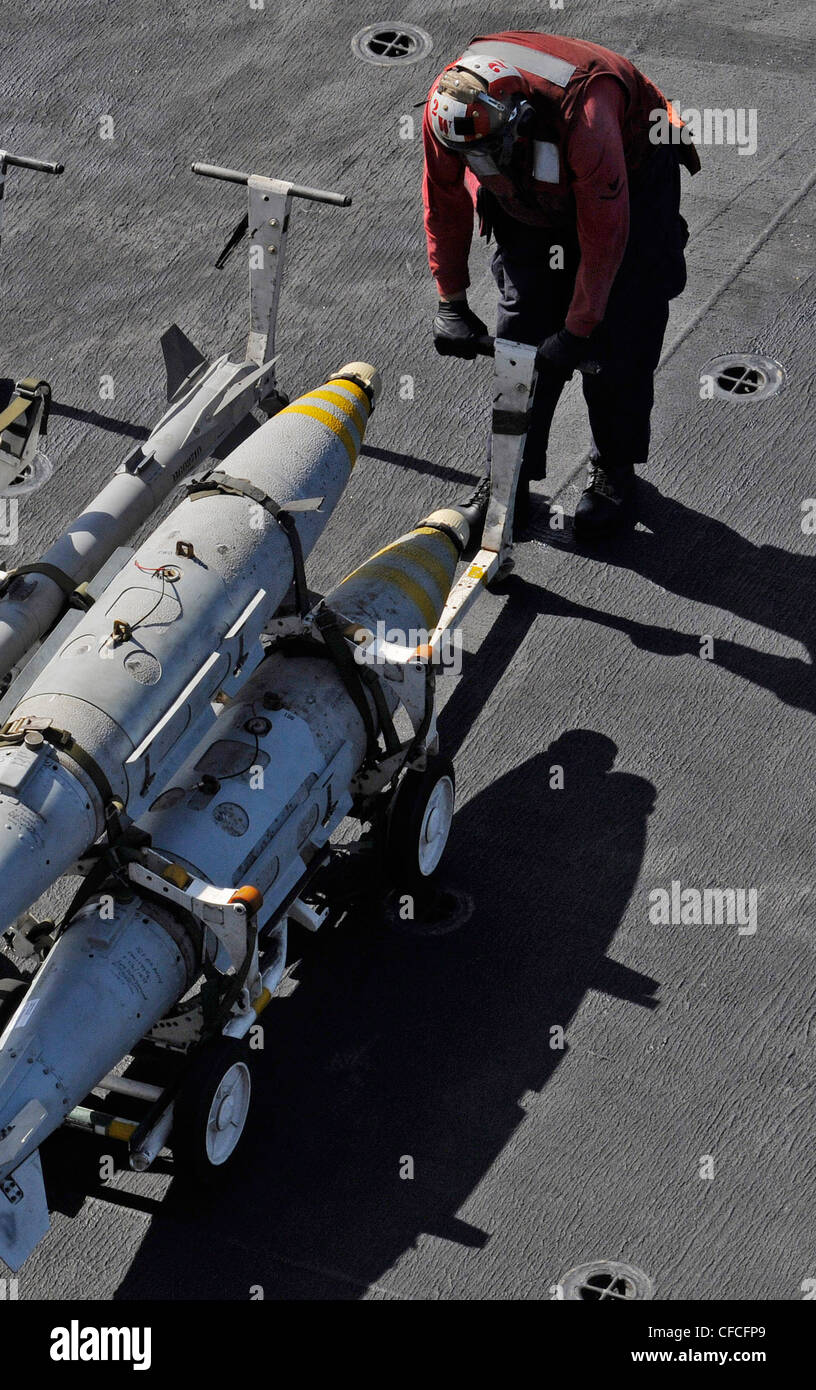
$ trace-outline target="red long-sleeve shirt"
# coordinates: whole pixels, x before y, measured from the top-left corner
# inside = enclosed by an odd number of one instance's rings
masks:
[[[648,147],[648,126],[641,117],[633,131],[633,101],[621,78],[642,96],[643,111],[666,104],[662,94],[623,58],[579,41],[556,40],[560,52],[573,61],[601,55],[600,61],[612,60],[621,72],[579,71],[574,93],[569,86],[561,99],[568,112],[561,129],[560,154],[566,167],[551,190],[536,182],[533,200],[517,198],[509,178],[491,179],[488,184],[505,211],[520,221],[542,227],[542,257],[557,240],[558,231],[577,226],[581,259],[566,324],[570,332],[587,337],[603,318],[610,290],[627,244],[629,225],[627,162]],[[463,292],[469,286],[468,259],[473,229],[474,203],[479,181],[460,156],[439,145],[432,133],[427,105],[423,126],[425,157],[423,196],[429,263],[441,298]],[[521,34],[491,36],[545,49],[554,46],[552,36]],[[552,90],[535,79],[528,82],[534,98],[538,87],[549,97]],[[517,67],[524,69],[522,48]]]

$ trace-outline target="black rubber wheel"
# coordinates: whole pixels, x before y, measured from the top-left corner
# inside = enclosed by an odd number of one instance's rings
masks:
[[[410,770],[403,775],[387,814],[384,839],[385,867],[387,878],[398,894],[413,892],[428,884],[439,867],[447,842],[455,804],[455,772],[451,760],[445,755],[428,755],[425,771]]]
[[[171,1145],[176,1173],[186,1180],[209,1186],[217,1182],[231,1170],[235,1162],[245,1130],[251,1098],[251,1079],[249,1065],[249,1049],[245,1041],[222,1036],[203,1045],[188,1071],[175,1102]]]

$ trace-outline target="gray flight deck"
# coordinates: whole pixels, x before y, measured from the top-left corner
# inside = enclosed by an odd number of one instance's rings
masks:
[[[353,356],[376,362],[386,383],[359,464],[310,569],[313,586],[326,584],[440,504],[463,494],[483,467],[492,365],[440,359],[431,349],[432,290],[421,221],[421,103],[433,74],[478,32],[545,27],[626,52],[679,106],[757,109],[758,148],[703,147],[701,175],[682,179],[690,231],[688,292],[672,306],[638,530],[590,555],[527,540],[504,594],[485,595],[467,621],[463,677],[441,682],[443,745],[456,756],[458,803],[445,877],[473,898],[474,914],[462,931],[412,941],[360,919],[311,944],[284,994],[267,1012],[247,1149],[231,1186],[206,1202],[177,1193],[166,1170],[98,1181],[98,1145],[62,1135],[46,1151],[56,1203],[51,1233],[19,1272],[19,1299],[249,1299],[481,1299],[546,1299],[565,1270],[591,1259],[625,1259],[651,1276],[657,1298],[797,1300],[814,1277],[814,849],[816,536],[803,529],[803,502],[816,496],[814,350],[814,10],[803,0],[614,0],[510,5],[404,0],[390,5],[139,0],[116,6],[97,0],[9,1],[4,10],[2,146],[66,164],[60,179],[11,170],[1,251],[3,376],[44,375],[53,383],[52,484],[20,506],[20,547],[0,552],[0,566],[34,559],[163,411],[159,333],[174,319],[210,355],[226,350],[245,331],[245,249],[219,273],[211,262],[244,207],[244,190],[191,176],[194,158],[353,193],[351,209],[295,203],[279,336],[281,386],[295,395]],[[766,352],[784,363],[789,388],[766,402],[738,405],[699,399],[698,371],[710,356],[736,349]],[[672,885],[757,890],[757,927],[653,924],[650,894]],[[353,57],[349,40],[362,25],[385,18],[419,23],[434,39],[432,55],[415,65],[375,67]],[[545,491],[573,512],[588,432],[576,382],[558,412]],[[492,324],[495,296],[483,245],[473,251],[471,304]],[[401,116],[414,118],[415,138],[401,138]],[[101,377],[113,378],[114,399],[100,399]]]

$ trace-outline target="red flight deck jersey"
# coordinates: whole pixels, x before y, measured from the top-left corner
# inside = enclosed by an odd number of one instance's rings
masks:
[[[531,136],[520,138],[521,154],[510,177],[474,154],[470,164],[438,143],[430,128],[429,113],[438,80],[432,85],[423,121],[424,162],[423,199],[429,263],[441,298],[464,291],[469,285],[468,259],[472,236],[475,198],[480,184],[493,193],[504,212],[519,221],[555,233],[576,227],[582,255],[565,327],[574,334],[587,337],[603,319],[608,297],[627,243],[629,224],[628,176],[636,171],[655,148],[649,138],[651,111],[672,109],[660,90],[624,57],[593,43],[530,31],[508,31],[472,39],[467,49],[499,58],[521,71],[523,93],[537,113]],[[542,237],[542,256],[549,256],[549,239]]]

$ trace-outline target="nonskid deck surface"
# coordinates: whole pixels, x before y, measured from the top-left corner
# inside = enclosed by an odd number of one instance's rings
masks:
[[[750,0],[735,19],[725,7],[573,2],[552,26],[627,53],[681,106],[757,110],[757,153],[704,146],[702,175],[684,183],[690,286],[671,311],[638,531],[594,554],[526,542],[504,594],[486,597],[468,618],[462,680],[442,685],[442,743],[456,758],[459,807],[445,873],[476,900],[463,932],[413,943],[360,923],[313,946],[268,1017],[251,1133],[241,1171],[223,1197],[192,1211],[163,1171],[96,1181],[98,1153],[80,1135],[58,1137],[53,1231],[19,1273],[19,1298],[244,1298],[259,1284],[268,1298],[542,1298],[568,1268],[596,1258],[624,1259],[652,1277],[657,1297],[797,1299],[812,1272],[813,1153],[809,1140],[813,995],[811,798],[814,772],[813,538],[801,525],[813,484],[812,302],[813,296],[812,33],[805,9]],[[3,240],[3,375],[47,374],[55,390],[49,444],[57,472],[48,488],[19,506],[19,544],[6,546],[3,567],[37,555],[162,411],[159,334],[174,319],[205,352],[223,352],[245,325],[245,265],[239,253],[218,273],[211,264],[242,209],[228,188],[189,176],[199,158],[353,193],[352,208],[298,207],[279,324],[280,384],[293,395],[351,356],[376,362],[386,384],[350,486],[311,563],[310,584],[325,588],[420,516],[469,490],[484,458],[491,364],[444,362],[429,349],[434,296],[426,268],[420,202],[419,103],[434,73],[476,33],[542,21],[507,5],[403,3],[398,16],[429,31],[434,51],[418,64],[377,68],[353,57],[349,41],[368,16],[352,4],[250,7],[72,4],[33,11],[13,0],[7,12],[6,80],[14,73],[14,119],[2,142],[65,162],[59,182],[16,173],[7,191]],[[738,406],[699,400],[697,374],[707,359],[733,349],[765,351],[785,364],[789,389],[763,404]],[[561,403],[544,490],[573,512],[588,435],[576,384]],[[756,904],[755,924],[655,921],[676,890],[730,888]],[[471,303],[492,326],[496,298],[483,247],[473,252]]]

